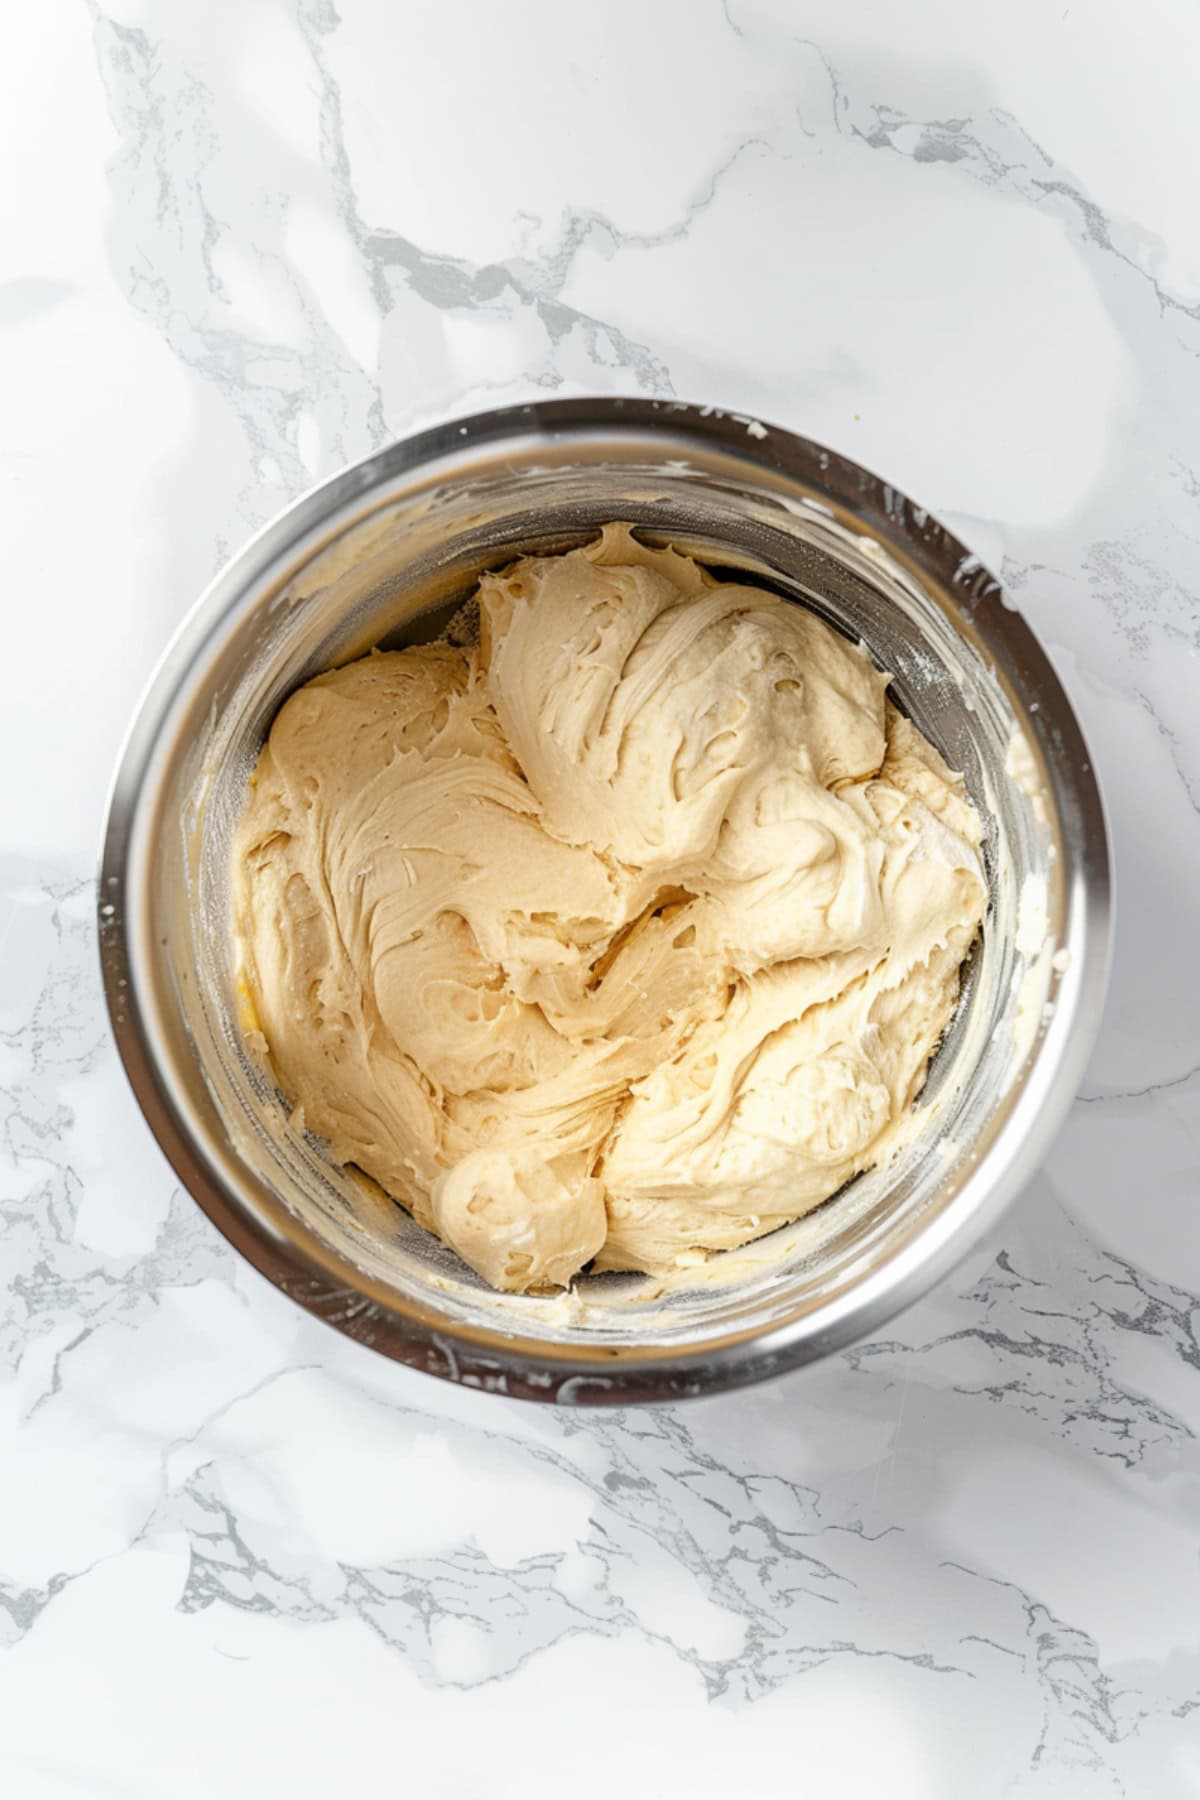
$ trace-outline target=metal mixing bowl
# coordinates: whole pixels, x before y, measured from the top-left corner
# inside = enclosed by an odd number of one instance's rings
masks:
[[[115,778],[99,890],[101,955],[112,1024],[130,1080],[152,1129],[183,1182],[230,1241],[289,1296],[358,1340],[430,1372],[490,1390],[573,1403],[665,1399],[747,1383],[822,1354],[876,1327],[930,1286],[977,1239],[1032,1172],[1075,1093],[1101,1011],[1109,932],[1108,850],[1100,800],[1081,731],[1046,656],[987,570],[923,509],[848,460],[757,420],[666,402],[582,399],[486,413],[403,441],[322,484],[266,528],[217,579],[180,629],[143,698]],[[642,1277],[583,1277],[567,1297],[498,1296],[382,1195],[287,1125],[287,1105],[246,1051],[239,1026],[229,919],[229,845],[256,755],[282,699],[312,675],[370,648],[434,636],[481,572],[526,551],[566,549],[617,518],[801,601],[856,638],[894,675],[893,695],[964,776],[988,827],[989,914],[956,1017],[920,1099],[928,1121],[910,1147],[805,1219],[662,1293]]]

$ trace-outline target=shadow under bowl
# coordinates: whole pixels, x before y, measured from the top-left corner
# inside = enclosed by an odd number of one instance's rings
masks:
[[[100,944],[107,999],[119,1049],[143,1112],[182,1181],[229,1240],[290,1297],[359,1341],[431,1373],[493,1391],[569,1403],[663,1400],[746,1384],[828,1352],[875,1328],[931,1286],[979,1237],[1033,1171],[1075,1093],[1098,1023],[1107,971],[1110,861],[1099,793],[1082,733],[1048,659],[993,577],[926,511],[857,465],[795,435],[748,419],[669,402],[579,399],[483,413],[402,441],[322,484],[268,526],[218,577],[180,629],[144,695],[115,776],[99,886]],[[649,542],[668,540],[719,570],[766,583],[867,644],[899,704],[963,777],[985,823],[990,908],[955,1017],[919,1101],[930,1121],[898,1155],[795,1224],[705,1265],[704,1278],[661,1291],[642,1277],[582,1276],[568,1296],[500,1296],[354,1171],[339,1168],[287,1124],[287,1107],[243,1045],[230,930],[230,845],[259,749],[282,700],[313,675],[370,649],[433,637],[483,572],[526,552],[570,549],[612,520],[629,520]]]

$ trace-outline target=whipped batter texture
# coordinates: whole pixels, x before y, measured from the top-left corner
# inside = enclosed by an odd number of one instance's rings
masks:
[[[566,1285],[583,1266],[666,1273],[753,1239],[806,1212],[895,1149],[958,996],[959,970],[987,906],[978,817],[943,758],[890,703],[870,657],[799,606],[713,575],[677,551],[648,549],[617,524],[581,551],[524,560],[480,582],[480,642],[376,653],[311,681],[283,705],[260,757],[235,847],[235,926],[252,1017],[281,1086],[339,1161],[360,1166],[497,1289]]]

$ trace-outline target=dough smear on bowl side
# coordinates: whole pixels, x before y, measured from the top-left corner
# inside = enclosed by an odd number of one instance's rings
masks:
[[[890,703],[870,657],[801,607],[748,585],[718,580],[687,555],[644,547],[625,525],[608,525],[595,542],[564,555],[526,558],[479,583],[480,642],[378,652],[311,680],[282,706],[261,754],[234,847],[235,924],[243,979],[278,1082],[339,1161],[360,1166],[497,1289],[563,1286],[583,1267],[665,1273],[755,1238],[807,1212],[894,1149],[957,1000],[960,970],[987,905],[978,816],[943,758]]]

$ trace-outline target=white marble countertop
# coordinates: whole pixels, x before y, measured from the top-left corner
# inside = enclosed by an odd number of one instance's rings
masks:
[[[4,799],[2,1394],[0,1413],[0,1789],[13,1800],[346,1794],[642,1796],[1193,1797],[1200,1793],[1200,724],[1200,218],[1196,204],[1200,14],[1190,2],[687,0],[402,0],[29,0],[6,17],[0,459],[5,505]],[[588,391],[681,395],[770,417],[850,453],[941,514],[1006,580],[1049,646],[1093,741],[1114,827],[1120,909],[1111,1003],[1085,1087],[1041,1176],[956,1277],[873,1341],[761,1390],[674,1409],[583,1417],[462,1392],[386,1363],[302,1314],[238,1261],[169,1175],[127,1091],[106,1031],[94,957],[92,882],[107,776],[139,687],[179,617],[232,548],[312,480],[417,424],[517,398]]]

